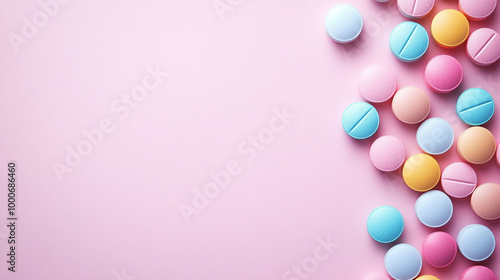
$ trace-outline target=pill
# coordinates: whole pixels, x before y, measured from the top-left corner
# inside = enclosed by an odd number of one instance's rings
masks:
[[[469,24],[467,18],[460,12],[456,10],[451,9],[447,9],[442,11],[437,14],[432,21],[431,26],[431,33],[436,43],[440,46],[446,48],[453,48],[458,46],[463,43],[467,39],[469,32]]]
[[[422,275],[424,276],[420,276],[414,280],[438,280],[440,279],[436,277],[431,275]]]
[[[412,19],[422,18],[430,12],[434,6],[435,2],[434,0],[398,0],[397,2],[398,8],[401,14],[406,17]]]
[[[486,90],[479,88],[471,88],[464,91],[457,100],[456,109],[458,115],[462,121],[469,125],[481,125],[489,121],[492,117],[494,113],[495,109],[495,104],[493,98]]]
[[[364,102],[355,102],[347,107],[344,112],[342,116],[342,125],[344,130],[347,134],[353,138],[358,139],[365,139],[373,135],[377,130],[379,126],[379,115],[377,111],[371,104]]]
[[[450,196],[456,198],[463,198],[469,196],[473,192],[477,185],[477,175],[474,169],[469,165],[465,163],[461,162],[456,162],[449,165],[443,170],[441,178],[441,184],[445,192]]]
[[[487,267],[479,265],[475,266],[470,267],[463,272],[461,276],[460,280],[497,280],[497,278],[495,274],[492,270]]]
[[[430,265],[438,268],[442,268],[447,266],[451,264],[454,260],[456,256],[457,252],[457,246],[455,241],[453,237],[449,234],[445,232],[441,231],[437,231],[430,234],[426,237],[423,243],[422,250],[422,254],[424,258]]]
[[[442,154],[449,150],[453,144],[454,138],[454,132],[452,126],[444,119],[435,117],[428,119],[422,123],[418,129],[416,134],[417,142],[420,148],[425,152],[432,155],[437,155]]]
[[[470,60],[474,63],[481,66],[487,66],[492,64],[497,61],[500,57],[500,37],[498,33],[492,29],[488,28],[481,28],[474,31],[470,36],[467,43],[466,50],[467,55]]]
[[[394,171],[400,167],[404,163],[405,159],[405,149],[402,142],[398,138],[389,135],[385,135],[380,137],[373,142],[370,149],[370,159],[372,163],[375,167],[381,171],[388,172]]]
[[[470,163],[475,164],[482,164],[488,162],[494,156],[496,148],[496,144],[495,139],[491,132],[485,128],[478,126],[467,128],[459,137],[457,144],[457,149],[459,154],[462,158]]]
[[[427,63],[424,74],[427,85],[436,92],[441,93],[447,93],[451,92],[457,88],[461,83],[463,79],[463,69],[461,65],[458,60],[451,56],[447,55],[438,55],[433,58]]]
[[[412,62],[417,60],[423,56],[427,50],[429,43],[429,37],[424,27],[417,23],[409,21],[406,21],[396,26],[393,30],[390,37],[390,46],[391,50],[396,57],[400,60],[404,62]]]
[[[472,224],[465,227],[458,233],[457,242],[459,249],[463,256],[472,261],[483,261],[490,257],[494,251],[495,247],[495,239],[494,235],[491,230],[487,227],[483,225],[477,224]]]
[[[332,8],[329,12],[327,16],[326,23],[326,29],[329,36],[335,41],[339,43],[348,43],[354,41],[361,33],[363,26],[363,20],[361,14],[354,6],[347,4],[339,4]]]
[[[474,212],[479,216],[484,219],[489,220],[494,220],[500,218],[500,184],[490,182],[479,185],[474,191],[471,197],[471,205]]]
[[[424,193],[417,199],[415,206],[415,211],[418,219],[425,225],[429,227],[435,228],[443,226],[451,219],[453,212],[453,205],[451,199],[444,193],[440,191],[436,190],[432,190]]]
[[[403,217],[399,211],[395,208],[390,206],[380,206],[373,210],[369,216],[367,222],[367,229],[369,234],[372,238],[378,242],[383,243],[389,243],[395,241],[402,234],[404,226],[404,221]]]
[[[408,280],[413,279],[419,274],[422,267],[422,260],[421,256],[419,252],[416,248],[408,244],[402,243],[394,246],[389,249],[386,254],[384,260],[385,265],[386,269],[390,276],[396,279],[401,280]]]
[[[396,78],[394,74],[388,67],[380,65],[374,65],[365,69],[362,73],[358,83],[360,94],[367,100],[374,103],[379,103],[384,102],[391,98],[394,94],[396,89]]]
[[[364,278],[364,280],[390,280],[388,276],[378,273],[373,273],[369,275]]]
[[[498,166],[500,167],[500,143],[497,149],[496,157]]]
[[[462,13],[468,18],[476,21],[483,20],[493,13],[495,9],[497,4],[497,0],[459,0],[459,8]]]
[[[403,167],[403,171],[402,172],[405,183],[412,189],[416,191],[423,192],[430,190],[439,182],[440,178],[440,169],[439,165],[435,159],[431,156],[426,154],[416,154],[407,159]]]
[[[426,93],[422,90],[416,87],[406,87],[399,90],[394,96],[392,103],[392,108],[393,112],[398,119],[403,122],[409,124],[414,124],[419,123],[426,118],[430,111],[430,100]]]

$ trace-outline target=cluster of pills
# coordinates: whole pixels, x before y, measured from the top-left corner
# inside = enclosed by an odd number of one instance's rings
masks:
[[[426,92],[420,88],[409,86],[397,90],[396,76],[390,69],[382,65],[373,65],[363,70],[358,85],[360,94],[367,102],[355,102],[347,107],[342,116],[342,125],[345,132],[354,139],[366,139],[374,135],[379,128],[380,118],[378,111],[372,104],[386,102],[392,99],[392,110],[395,117],[402,122],[410,125],[419,124],[416,134],[416,141],[423,152],[407,157],[402,141],[391,135],[381,136],[372,143],[370,150],[370,160],[377,169],[384,172],[392,172],[402,167],[402,177],[407,186],[413,190],[422,193],[415,203],[415,214],[421,223],[430,228],[440,228],[447,224],[453,216],[453,203],[451,198],[470,198],[472,210],[480,217],[487,220],[500,219],[500,184],[489,182],[478,185],[477,175],[472,165],[484,164],[495,157],[500,167],[500,150],[492,133],[487,128],[480,126],[492,119],[495,109],[494,99],[486,90],[479,88],[470,88],[462,92],[456,103],[456,112],[459,118],[470,127],[461,133],[457,141],[457,152],[464,161],[452,163],[442,170],[434,156],[444,154],[452,148],[455,134],[452,126],[443,118],[428,118],[432,102]],[[426,237],[420,250],[409,244],[396,244],[387,251],[384,261],[387,272],[395,279],[439,280],[436,276],[426,275],[419,276],[424,259],[432,267],[441,268],[451,265],[459,250],[466,259],[476,262],[488,259],[495,249],[495,236],[489,228],[480,224],[470,224],[461,229],[456,238],[443,231],[434,231]],[[447,9],[437,13],[431,23],[431,35],[437,45],[443,48],[454,48],[466,42],[467,57],[476,65],[485,66],[495,63],[500,57],[500,36],[493,29],[481,28],[469,35],[469,20],[480,21],[491,15],[496,7],[497,0],[459,0],[459,10]],[[399,61],[408,63],[416,61],[425,54],[429,46],[429,34],[423,26],[415,22],[405,21],[396,26],[391,33],[389,45],[391,51]],[[443,54],[434,57],[428,61],[423,76],[429,88],[439,94],[453,93],[462,82],[464,75],[462,65],[452,56]],[[340,4],[331,9],[327,16],[326,27],[328,35],[339,44],[353,42],[361,33],[363,26],[362,14],[354,7],[348,4]],[[376,241],[382,243],[396,242],[404,230],[404,219],[400,211],[391,206],[379,206],[370,213],[367,220],[367,232]],[[434,0],[398,0],[397,5],[402,15],[409,19],[425,17],[434,7]],[[483,279],[496,280],[495,274],[486,266],[474,265],[461,274],[461,280]],[[443,191],[432,190],[440,181]],[[389,0],[375,0],[380,3]],[[380,280],[388,278],[380,276]]]

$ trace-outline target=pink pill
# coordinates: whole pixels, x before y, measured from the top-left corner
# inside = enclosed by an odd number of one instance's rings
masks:
[[[436,0],[398,0],[397,2],[398,8],[402,15],[408,18],[413,19],[421,18],[428,14],[432,9]]]
[[[457,252],[457,246],[455,241],[453,237],[447,233],[441,231],[437,231],[432,233],[427,236],[423,243],[422,254],[425,260],[431,265],[435,267],[440,268],[445,267],[452,263],[456,256]]]
[[[495,9],[497,4],[497,0],[459,0],[459,8],[462,13],[469,19],[478,21],[486,18],[493,13]]]
[[[460,63],[454,57],[447,55],[438,55],[431,59],[427,64],[424,75],[428,86],[436,92],[441,93],[448,93],[452,91],[458,87],[462,81],[463,77],[463,69]]]
[[[469,37],[467,44],[466,51],[467,55],[472,62],[478,65],[483,66],[487,66],[492,64],[497,61],[500,57],[500,37],[497,32],[492,29],[488,28],[480,28],[473,32]]]
[[[478,266],[473,266],[469,268],[463,272],[460,279],[463,280],[497,280],[497,278],[492,270],[484,266],[476,265]]]
[[[403,143],[397,138],[393,136],[386,135],[380,137],[374,141],[370,149],[370,159],[373,165],[378,169],[385,172],[389,172],[393,171],[397,169],[404,163],[405,159],[405,149]]]
[[[477,176],[475,171],[472,167],[465,163],[461,162],[455,162],[446,167],[443,171],[441,178],[441,183],[444,190],[449,196],[457,198],[463,198],[469,196],[473,192],[477,185]]]
[[[380,65],[374,65],[365,69],[362,73],[359,82],[359,90],[362,96],[367,100],[371,102],[378,103],[384,102],[391,98],[394,94],[396,89],[396,78],[392,71],[387,67]]]

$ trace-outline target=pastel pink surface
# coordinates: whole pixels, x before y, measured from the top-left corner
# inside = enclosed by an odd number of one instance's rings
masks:
[[[378,169],[385,172],[389,172],[393,171],[397,169],[404,163],[405,159],[405,149],[403,144],[398,138],[388,135],[383,136],[374,141],[370,149],[370,159],[373,165]]]
[[[422,254],[425,260],[431,265],[435,267],[440,268],[445,267],[451,264],[455,258],[457,253],[457,245],[453,237],[449,234],[445,232],[441,231],[437,231],[432,233],[427,236],[423,243],[422,248]]]
[[[500,167],[500,144],[497,148],[496,155],[496,160],[499,167]]]
[[[394,94],[396,89],[396,78],[394,74],[388,67],[381,65],[374,65],[365,69],[362,73],[358,82],[359,90],[362,96],[367,100],[374,103],[380,103],[386,101],[391,98]]]
[[[460,280],[497,280],[497,278],[494,272],[489,268],[484,266],[478,265],[477,266],[473,266],[465,270],[461,276]]]
[[[433,58],[427,63],[424,74],[427,82],[430,87],[435,91],[439,93],[448,93],[452,91],[458,87],[462,81],[463,77],[463,69],[459,61],[452,56],[446,55],[438,55]]]
[[[473,192],[477,185],[477,175],[474,169],[469,165],[463,162],[456,162],[449,165],[443,170],[441,178],[441,184],[444,190],[449,196],[457,198],[463,198],[469,195]]]
[[[476,64],[481,66],[485,66],[490,65],[495,62],[500,58],[500,37],[498,33],[494,30],[489,28],[481,28],[474,31],[469,37],[467,44],[466,51],[467,55],[472,62]]]
[[[411,19],[414,19],[423,17],[429,13],[432,9],[435,3],[435,0],[398,0],[397,3],[400,12],[405,16]]]
[[[361,280],[389,280],[391,279],[387,276],[383,274],[375,273],[373,273],[369,275],[363,279]]]
[[[497,5],[497,0],[459,0],[459,8],[462,13],[472,20],[483,20],[489,16],[493,13]]]

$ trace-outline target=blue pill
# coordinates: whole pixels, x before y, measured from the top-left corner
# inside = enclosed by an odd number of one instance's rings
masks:
[[[417,60],[423,56],[427,50],[429,43],[429,37],[424,27],[417,23],[409,21],[406,21],[396,26],[393,30],[390,37],[390,46],[391,50],[396,57],[400,60],[404,62],[412,62]]]
[[[348,106],[345,110],[342,116],[342,125],[345,132],[350,136],[356,139],[365,139],[373,135],[377,130],[379,126],[379,115],[377,111],[371,104],[364,102],[357,102]]]
[[[404,220],[402,215],[396,208],[389,206],[380,206],[373,210],[369,216],[367,222],[367,226],[368,232],[373,239],[381,243],[389,243],[394,241],[399,238],[403,231],[404,225]]]
[[[415,206],[415,211],[418,219],[425,225],[429,227],[435,228],[443,226],[451,219],[453,212],[453,205],[451,200],[445,193],[436,190],[432,190],[422,194],[417,200]]]
[[[416,134],[417,142],[421,149],[425,152],[432,155],[437,155],[442,154],[449,150],[453,144],[454,138],[454,132],[452,126],[445,120],[441,118],[430,118],[421,124]]]
[[[418,250],[414,247],[408,244],[403,243],[394,246],[387,251],[384,261],[387,272],[395,279],[402,280],[408,280],[413,279],[419,274],[422,267],[422,259],[420,254]]]
[[[494,101],[492,97],[486,90],[479,88],[471,88],[464,91],[460,96],[457,101],[456,109],[458,115],[462,121],[469,125],[481,125],[489,121],[492,117],[494,113],[495,107]]]
[[[468,259],[474,261],[481,261],[485,260],[491,256],[495,248],[495,239],[494,235],[491,230],[487,227],[483,225],[477,224],[473,224],[465,227],[459,232],[457,239],[457,243],[460,250],[463,255]]]
[[[351,42],[357,38],[360,34],[363,26],[363,22],[361,14],[356,8],[351,5],[347,4],[339,4],[331,9],[328,14],[326,20],[326,29],[329,36],[335,41],[341,43],[347,43]]]

